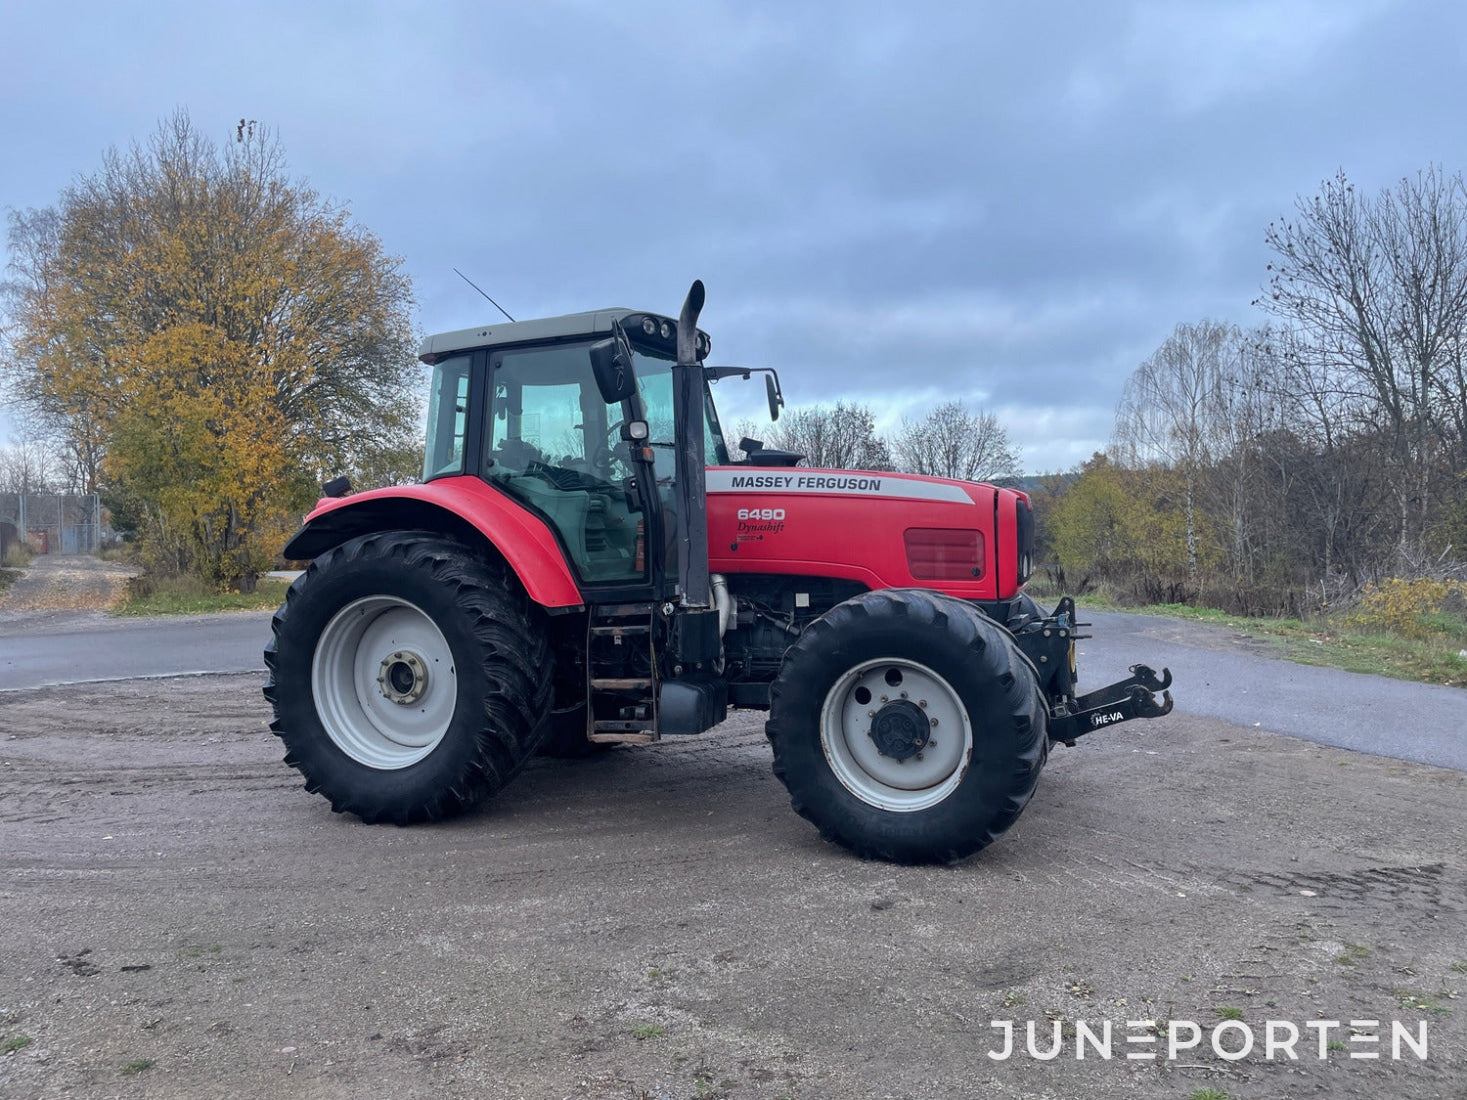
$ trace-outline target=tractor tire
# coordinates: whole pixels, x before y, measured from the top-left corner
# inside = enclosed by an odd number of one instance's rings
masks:
[[[1012,826],[1033,794],[1048,751],[1047,710],[1031,667],[1016,648],[1011,635],[972,605],[924,589],[870,591],[839,604],[811,625],[787,652],[771,691],[771,707],[766,731],[774,751],[774,772],[788,788],[794,810],[817,826],[824,838],[847,847],[861,857],[904,863],[951,863],[979,851]]]
[[[390,822],[403,825],[452,817],[502,788],[530,758],[547,732],[552,679],[546,672],[552,659],[543,615],[503,565],[480,558],[463,545],[433,533],[393,531],[360,536],[319,556],[292,586],[272,622],[273,636],[264,654],[269,676],[263,693],[273,706],[271,728],[286,744],[285,762],[302,772],[307,790],[326,796],[334,811],[354,813],[367,823]]]

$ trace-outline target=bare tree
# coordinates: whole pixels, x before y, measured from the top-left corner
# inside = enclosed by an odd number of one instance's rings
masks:
[[[1111,448],[1112,455],[1121,465],[1142,466],[1153,462],[1180,472],[1183,478],[1188,574],[1195,580],[1198,574],[1199,481],[1224,450],[1220,430],[1232,408],[1244,404],[1233,380],[1241,376],[1239,356],[1243,341],[1237,328],[1206,319],[1198,324],[1179,324],[1169,338],[1128,378],[1118,407]]]
[[[743,417],[729,429],[725,429],[725,442],[731,462],[742,462],[747,456],[740,444],[745,439],[752,439],[762,441],[770,436],[771,426],[768,422],[760,423],[749,417]]]
[[[876,433],[874,415],[868,406],[837,401],[834,406],[809,406],[786,410],[771,434],[770,447],[803,454],[808,466],[837,469],[889,470],[893,466],[886,442]]]
[[[23,440],[0,447],[0,492],[11,493],[32,493],[57,491],[66,488],[55,476],[51,456],[46,448],[34,441]]]
[[[982,409],[971,413],[962,401],[952,401],[939,406],[920,420],[904,419],[893,444],[898,467],[905,471],[927,475],[975,481],[1017,476],[1019,472],[1019,452],[994,414]]]
[[[1270,224],[1265,239],[1276,255],[1269,287],[1257,304],[1297,327],[1299,358],[1319,382],[1313,389],[1329,394],[1334,412],[1354,417],[1353,432],[1376,435],[1386,444],[1399,525],[1398,558],[1402,566],[1422,559],[1434,506],[1451,476],[1467,468],[1467,378],[1463,364],[1467,324],[1467,192],[1462,177],[1431,168],[1372,198],[1361,196],[1342,173],[1323,184],[1319,195],[1296,202],[1296,220]]]

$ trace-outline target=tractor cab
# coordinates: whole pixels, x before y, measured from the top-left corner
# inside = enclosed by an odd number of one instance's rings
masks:
[[[675,534],[681,489],[676,446],[676,320],[648,313],[610,309],[432,336],[423,343],[421,358],[433,366],[423,481],[468,475],[481,478],[540,518],[552,529],[579,584],[588,590],[645,589],[648,599],[673,596],[667,564],[676,560]],[[700,387],[701,465],[726,465],[729,456],[705,379]],[[710,350],[708,334],[697,331],[694,347],[699,360]]]

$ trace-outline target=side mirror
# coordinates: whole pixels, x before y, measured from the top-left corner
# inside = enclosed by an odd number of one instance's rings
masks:
[[[780,414],[780,409],[784,404],[784,400],[778,386],[775,376],[772,372],[765,375],[768,405],[771,421],[777,421]]]
[[[597,342],[590,347],[589,354],[593,373],[603,401],[609,405],[618,404],[636,393],[636,383],[629,352],[621,340],[613,338]]]

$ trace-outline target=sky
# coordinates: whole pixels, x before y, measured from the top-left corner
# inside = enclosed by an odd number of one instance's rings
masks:
[[[675,315],[692,279],[704,279],[714,362],[777,367],[790,404],[868,403],[887,430],[952,398],[996,412],[1032,473],[1071,469],[1106,444],[1124,380],[1181,323],[1213,318],[1249,327],[1264,319],[1251,304],[1266,280],[1265,228],[1340,170],[1371,194],[1434,164],[1453,174],[1467,167],[1467,4],[1394,1],[945,3],[498,3],[0,2],[0,208],[39,208],[180,109],[222,145],[243,117],[275,130],[292,174],[350,209],[412,276],[420,333],[470,327],[498,314],[451,270],[458,267],[519,319],[618,305]],[[764,414],[758,381],[718,386],[725,422]]]

